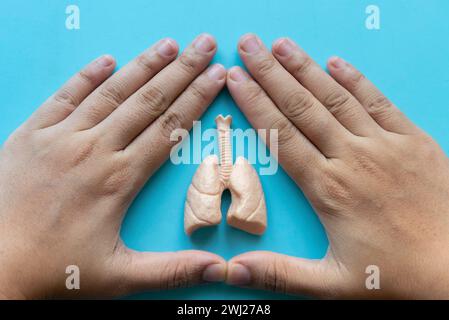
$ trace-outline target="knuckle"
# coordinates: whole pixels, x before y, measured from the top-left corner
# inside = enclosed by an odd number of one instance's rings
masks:
[[[351,70],[346,82],[347,82],[347,84],[352,90],[356,90],[365,78],[365,76],[359,71],[351,67],[350,71]]]
[[[72,154],[72,167],[76,167],[79,166],[87,160],[92,157],[93,152],[94,153],[96,145],[95,141],[93,141],[89,140],[82,144],[78,144],[73,153]]]
[[[200,84],[194,82],[190,87],[191,94],[195,97],[195,99],[199,101],[201,103],[207,103],[210,99],[210,94],[206,89],[205,87],[200,85]]]
[[[2,152],[2,150],[19,148],[19,149],[25,145],[34,141],[34,137],[32,131],[27,130],[22,126],[15,131],[11,134],[3,145],[2,147],[0,144],[0,152]]]
[[[188,287],[189,283],[190,276],[188,268],[186,264],[178,262],[171,266],[166,268],[164,273],[162,277],[163,281],[161,285],[165,289],[174,289]]]
[[[317,210],[321,212],[333,215],[339,214],[345,210],[341,210],[350,205],[352,197],[350,189],[348,182],[343,175],[336,173],[333,169],[324,171],[318,184],[318,189],[321,190],[317,193],[318,201],[313,201],[317,203],[316,204]]]
[[[137,97],[137,101],[138,105],[143,106],[149,106],[151,112],[158,114],[164,111],[166,103],[166,97],[164,92],[159,85],[151,85],[146,89],[141,92]]]
[[[341,179],[336,174],[332,173],[329,173],[325,174],[322,181],[323,181],[324,191],[326,195],[332,199],[340,198],[341,194]]]
[[[265,289],[276,292],[282,293],[286,293],[287,284],[287,280],[288,274],[287,269],[285,263],[278,259],[276,259],[268,265],[264,273],[263,278],[263,285]]]
[[[349,142],[348,149],[354,159],[352,167],[356,174],[361,172],[366,176],[375,177],[378,179],[384,175],[384,170],[380,167],[379,163],[384,156],[378,156],[382,154],[386,155],[385,150],[384,152],[375,144],[369,142],[367,143],[359,143]],[[391,144],[385,141],[383,145],[386,148],[388,144],[388,149],[392,148]]]
[[[368,113],[376,117],[388,117],[393,111],[393,106],[391,102],[384,96],[380,95],[380,96],[373,97],[367,104],[367,109]]]
[[[116,81],[109,81],[104,84],[104,85],[100,87],[99,94],[101,98],[102,99],[108,104],[116,106],[121,104],[125,99],[124,93],[123,86],[120,82]]]
[[[193,54],[186,52],[184,52],[179,58],[179,63],[181,67],[187,74],[191,74],[196,72],[198,66],[198,62],[196,58]]]
[[[274,121],[271,126],[271,129],[277,130],[278,141],[277,142],[279,147],[282,147],[286,145],[292,141],[292,139],[296,133],[293,126],[288,119],[281,117],[280,117],[275,120]]]
[[[272,57],[268,57],[260,60],[257,65],[257,72],[259,76],[259,77],[266,78],[271,74],[274,69],[276,65],[276,62],[274,58]]]
[[[245,98],[248,104],[252,105],[254,104],[258,104],[264,93],[262,88],[260,86],[256,85],[250,85],[252,86],[248,86],[248,87],[246,90]]]
[[[384,181],[388,179],[384,171],[379,165],[369,154],[359,154],[359,155],[356,160],[355,167],[356,167],[355,171],[363,172],[364,174],[372,179],[378,180],[382,181],[383,179]]]
[[[83,70],[79,72],[79,78],[83,81],[91,85],[96,85],[97,83],[96,79],[93,74],[88,72],[84,70]]]
[[[312,65],[313,61],[312,60],[309,56],[302,56],[301,58],[296,61],[294,66],[293,69],[293,75],[298,78],[301,78],[304,74],[308,72],[308,71]]]
[[[168,140],[170,140],[170,136],[173,131],[175,130],[183,127],[184,118],[179,114],[175,112],[166,112],[161,118],[161,124],[163,136]]]
[[[93,125],[96,124],[104,118],[105,114],[105,109],[100,106],[95,104],[91,104],[84,111],[83,109],[83,114],[86,119],[88,123]],[[107,109],[112,112],[115,108],[115,105],[114,108]]]
[[[350,109],[349,104],[351,100],[350,96],[348,94],[336,91],[334,91],[325,97],[324,102],[323,102],[326,107],[333,115],[338,116],[336,117],[341,116],[345,113],[347,113]]]
[[[75,107],[79,105],[80,102],[71,91],[65,88],[63,88],[57,92],[54,97],[54,100],[62,105],[67,106]]]
[[[150,73],[154,73],[154,72],[156,68],[154,61],[149,55],[148,53],[146,53],[139,55],[136,59],[136,64],[147,72]]]
[[[133,178],[129,168],[128,163],[124,162],[120,163],[114,165],[112,169],[104,180],[101,190],[101,195],[105,196],[112,195],[116,195],[120,193],[126,194],[130,193],[127,187],[129,185],[129,181]]]
[[[293,120],[299,120],[304,117],[313,106],[314,102],[310,95],[304,91],[293,91],[286,95],[283,99],[281,103],[285,115],[289,118]]]
[[[421,135],[420,133],[418,140],[422,147],[427,148],[434,148],[437,146],[438,146],[434,139],[428,134],[426,133],[422,133]]]
[[[418,141],[418,149],[420,151],[415,153],[417,154],[421,154],[424,159],[430,162],[435,162],[437,158],[438,159],[445,158],[440,156],[442,152],[441,148],[439,146],[435,141],[430,135],[424,133],[424,134],[419,135],[419,138],[413,137],[414,141]]]

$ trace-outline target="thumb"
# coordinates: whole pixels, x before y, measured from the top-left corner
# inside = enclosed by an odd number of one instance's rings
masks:
[[[227,279],[228,284],[240,286],[274,291],[276,292],[310,296],[324,298],[332,298],[337,296],[343,282],[337,264],[327,257],[321,260],[308,260],[270,252],[260,251],[246,253],[233,258],[228,262]]]
[[[121,275],[121,291],[126,294],[137,292],[152,290],[160,290],[177,288],[191,286],[197,284],[211,282],[221,282],[225,280],[226,272],[226,261],[218,255],[203,251],[192,250],[173,252],[139,252],[129,249],[125,249],[125,253],[120,256],[121,263],[119,268]]]

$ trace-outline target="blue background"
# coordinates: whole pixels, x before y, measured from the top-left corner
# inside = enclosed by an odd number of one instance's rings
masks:
[[[411,118],[440,142],[445,150],[449,150],[448,129],[447,125],[449,118],[447,98],[449,91],[449,0],[377,0],[372,2],[381,8],[381,30],[371,31],[365,28],[365,9],[372,1],[349,0],[244,1],[240,0],[204,1],[196,0],[182,1],[42,0],[0,0],[0,142],[5,141],[9,134],[70,76],[91,60],[105,52],[114,55],[121,66],[160,38],[168,36],[175,38],[183,48],[200,32],[209,32],[217,38],[219,49],[215,61],[229,67],[241,63],[236,52],[236,44],[240,36],[247,32],[256,32],[268,45],[280,36],[288,36],[294,39],[324,66],[326,59],[333,55],[340,55],[357,66],[372,80]],[[127,245],[135,249],[161,251],[193,248],[209,250],[227,258],[251,250],[270,250],[307,258],[320,258],[326,253],[327,241],[323,228],[301,192],[287,175],[280,169],[275,176],[262,176],[261,181],[266,194],[269,226],[265,235],[257,237],[232,229],[223,223],[218,227],[201,230],[190,239],[183,233],[183,205],[187,189],[197,165],[176,166],[168,162],[150,180],[130,209],[124,221],[122,236]],[[218,285],[137,295],[138,298],[288,298],[279,295]],[[234,128],[249,128],[248,123],[225,90],[202,118],[203,129],[214,127],[214,118],[219,113],[232,114]],[[81,12],[81,29],[69,31],[65,27],[65,7],[70,4],[78,5]],[[229,204],[229,199],[225,198],[223,209]]]

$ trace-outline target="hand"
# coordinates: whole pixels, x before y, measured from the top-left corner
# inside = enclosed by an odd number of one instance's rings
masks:
[[[302,50],[289,39],[281,39],[273,45],[273,53],[269,52],[255,35],[247,35],[239,42],[239,52],[252,77],[236,66],[228,72],[227,84],[234,99],[255,128],[279,129],[279,162],[303,191],[315,209],[327,232],[329,247],[327,255],[322,260],[306,260],[268,252],[253,252],[234,257],[228,264],[228,283],[232,284],[327,298],[449,298],[449,161],[437,144],[427,135],[419,129],[369,81],[351,65],[336,56],[328,62],[329,76]],[[367,290],[365,283],[367,277],[366,268],[371,265],[378,266],[380,273],[380,290]]]
[[[190,128],[193,121],[200,116],[224,85],[227,71],[219,64],[206,69],[216,51],[216,42],[210,35],[202,35],[177,58],[178,46],[173,40],[167,39],[161,41],[111,76],[116,64],[111,56],[104,56],[93,62],[70,80],[35,112],[6,142],[0,156],[0,295],[4,298],[21,298],[115,296],[142,290],[162,289],[224,279],[226,263],[220,256],[200,251],[185,251],[169,253],[139,253],[125,247],[118,236],[122,219],[130,203],[150,176],[165,161],[174,142],[170,141],[170,132],[176,128]],[[77,265],[80,271],[80,290],[66,290],[66,267],[70,265]]]

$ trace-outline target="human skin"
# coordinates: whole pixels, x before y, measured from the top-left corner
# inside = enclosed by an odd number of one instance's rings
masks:
[[[216,50],[216,45],[206,34],[174,62],[178,49],[174,40],[164,39],[110,78],[116,62],[108,55],[86,67],[38,109],[36,113],[8,139],[0,153],[0,298],[109,297],[143,290],[168,288],[226,279],[229,284],[325,298],[449,298],[448,252],[449,162],[443,152],[431,138],[415,126],[364,77],[349,64],[336,57],[329,60],[330,77],[288,38],[275,42],[272,54],[252,35],[244,36],[238,45],[242,59],[255,80],[239,68],[234,68],[228,73],[227,84],[231,94],[255,128],[279,129],[279,161],[309,199],[326,229],[330,245],[326,257],[320,260],[308,260],[267,252],[248,252],[229,261],[227,275],[225,261],[216,255],[199,251],[164,253],[139,253],[125,247],[119,236],[121,221],[129,205],[144,183],[166,158],[173,143],[168,138],[171,130],[180,127],[188,129],[224,85],[226,72],[220,65],[204,71]],[[81,273],[81,290],[67,290],[65,285],[67,265],[78,265]],[[378,265],[381,277],[381,290],[366,290],[366,267],[370,265]]]
[[[239,53],[250,75],[237,66],[228,71],[227,85],[231,94],[240,108],[255,128],[278,129],[279,162],[301,189],[312,205],[325,228],[329,242],[328,252],[322,260],[308,260],[270,252],[249,252],[235,257],[228,262],[227,284],[273,290],[284,293],[307,295],[322,298],[449,298],[449,160],[434,140],[418,128],[365,77],[351,65],[338,57],[331,58],[328,63],[329,74],[324,71],[301,49],[289,39],[283,38],[274,43],[270,52],[258,37],[252,34],[243,36],[238,45]],[[376,265],[380,272],[380,290],[368,290],[364,284],[367,278],[366,267]]]
[[[178,46],[174,40],[163,39],[113,75],[115,60],[109,56],[100,57],[71,79],[39,108],[6,142],[0,152],[0,298],[20,298],[109,297],[128,294],[136,291],[171,288],[213,281],[224,281],[226,263],[220,256],[200,251],[158,252],[136,252],[126,247],[120,239],[119,233],[122,220],[131,202],[148,179],[168,157],[171,148],[176,142],[170,141],[170,132],[176,128],[189,129],[226,83],[226,70],[220,65],[208,66],[217,49],[215,41],[210,35],[202,34],[177,58]],[[80,271],[80,290],[67,290],[66,285],[66,268],[70,265],[77,265]]]

